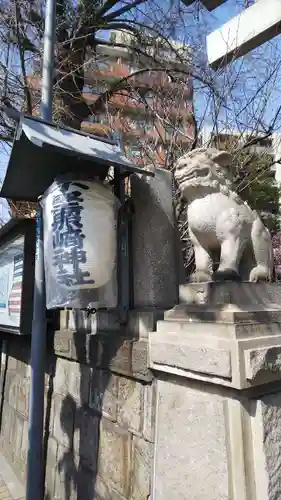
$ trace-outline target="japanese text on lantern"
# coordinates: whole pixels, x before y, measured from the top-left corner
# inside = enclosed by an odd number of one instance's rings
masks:
[[[91,285],[95,281],[91,279],[86,280],[90,276],[90,272],[81,270],[81,265],[86,264],[87,260],[87,256],[84,247],[85,234],[83,232],[83,224],[81,220],[81,213],[84,209],[83,204],[84,199],[82,192],[88,189],[88,186],[81,184],[68,182],[60,185],[60,193],[54,195],[52,211],[53,219],[52,225],[53,233],[53,264],[57,269],[57,279],[60,284],[67,286]],[[78,187],[80,190],[69,190],[73,186]]]

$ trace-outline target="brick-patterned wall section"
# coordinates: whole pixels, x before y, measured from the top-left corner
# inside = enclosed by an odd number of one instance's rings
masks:
[[[0,445],[1,451],[4,455],[20,481],[25,482],[27,455],[28,406],[30,375],[29,361],[30,355],[29,339],[12,336],[7,342],[7,354],[2,352],[1,358],[0,399],[2,410],[0,416],[1,420],[0,437]]]
[[[152,465],[154,406],[154,386],[152,376],[147,367],[147,341],[122,339],[117,335],[90,335],[69,331],[57,331],[54,340],[54,354],[48,357],[46,379],[46,431],[47,443],[46,498],[60,500],[110,500],[147,500],[150,494],[150,481]],[[4,387],[4,396],[0,440],[1,450],[20,479],[24,482],[26,473],[28,399],[30,376],[28,340],[12,337],[8,342],[8,355],[2,355],[0,388]]]

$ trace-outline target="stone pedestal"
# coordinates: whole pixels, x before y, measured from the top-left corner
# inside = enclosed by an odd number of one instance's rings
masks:
[[[180,263],[180,251],[176,239],[178,237],[174,212],[172,188],[172,173],[161,168],[150,167],[156,176],[148,177],[135,175],[131,175],[131,197],[134,208],[134,214],[132,222],[132,258],[134,307],[140,309],[151,307],[155,308],[168,309],[178,302],[178,290]]]
[[[186,285],[179,290],[182,303],[166,313],[163,321],[157,322],[157,331],[150,334],[149,343],[150,366],[155,372],[157,379],[157,395],[155,453],[153,477],[153,500],[278,500],[281,496],[281,286],[273,284],[228,283],[208,283],[197,285]]]

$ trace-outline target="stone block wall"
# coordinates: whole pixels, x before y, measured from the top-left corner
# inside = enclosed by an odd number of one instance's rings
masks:
[[[125,340],[117,334],[94,335],[67,330],[55,332],[53,350],[49,355],[46,365],[45,408],[46,488],[46,499],[68,500],[72,499],[87,500],[148,500],[151,491],[150,481],[152,466],[154,407],[154,382],[147,366],[147,340]],[[2,403],[2,417],[0,437],[1,450],[23,484],[26,479],[28,399],[30,376],[29,355],[30,357],[29,339],[10,336],[6,342],[6,353],[2,352],[1,365],[0,396]]]
[[[151,490],[150,483],[154,432],[153,428],[155,401],[153,376],[148,369],[148,332],[155,331],[157,321],[163,318],[164,310],[173,307],[178,301],[179,257],[172,191],[172,173],[161,169],[153,168],[154,178],[131,176],[131,197],[134,208],[131,239],[132,275],[132,302],[135,308],[130,312],[127,325],[120,325],[116,312],[99,310],[95,315],[86,315],[84,311],[61,311],[59,329],[49,341],[49,354],[46,362],[45,407],[46,498],[54,500],[148,500]],[[24,482],[26,475],[27,446],[28,397],[30,381],[30,339],[10,335],[5,338],[7,350],[1,357],[0,398],[0,442],[1,450],[20,479]]]
[[[1,365],[0,388],[0,449],[18,477],[18,479],[24,482],[26,472],[27,452],[28,416],[30,371],[29,364],[29,359],[30,351],[29,342],[25,339],[12,337],[12,342],[6,342],[6,347],[2,341]],[[6,354],[10,351],[11,355]]]

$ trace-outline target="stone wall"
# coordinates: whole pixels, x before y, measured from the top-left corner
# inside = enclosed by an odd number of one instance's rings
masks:
[[[27,339],[19,338],[12,336],[10,341],[2,342],[1,365],[0,390],[0,421],[1,425],[0,434],[0,449],[18,477],[23,482],[25,478],[26,470],[27,453],[28,407],[30,373],[29,364],[29,344]]]
[[[178,301],[179,249],[176,243],[176,227],[172,191],[172,173],[161,169],[153,168],[154,178],[136,175],[131,177],[131,196],[134,209],[132,220],[131,248],[132,266],[132,302],[135,308],[130,312],[127,325],[121,325],[113,311],[98,311],[96,315],[87,316],[81,311],[60,313],[59,329],[49,341],[49,354],[46,362],[45,407],[46,496],[51,500],[70,500],[76,498],[80,500],[148,500],[151,491],[150,482],[152,463],[154,408],[155,408],[154,381],[148,367],[148,332],[155,330],[157,321],[163,318],[164,309],[170,309]],[[30,338],[8,335],[1,360],[0,401],[0,420],[2,414],[2,424],[0,430],[0,446],[9,463],[24,483],[26,475],[27,444],[28,396],[30,381]]]
[[[50,351],[46,365],[45,408],[46,488],[46,498],[61,500],[79,499],[84,500],[147,500],[150,494],[150,480],[152,464],[153,432],[154,383],[147,367],[147,341],[122,338],[117,332],[95,335],[67,330],[55,332],[54,341],[49,340]],[[10,336],[4,344],[1,360],[0,394],[2,402],[2,417],[0,439],[1,450],[21,481],[25,482],[27,457],[28,399],[30,376],[29,355],[29,339]]]

